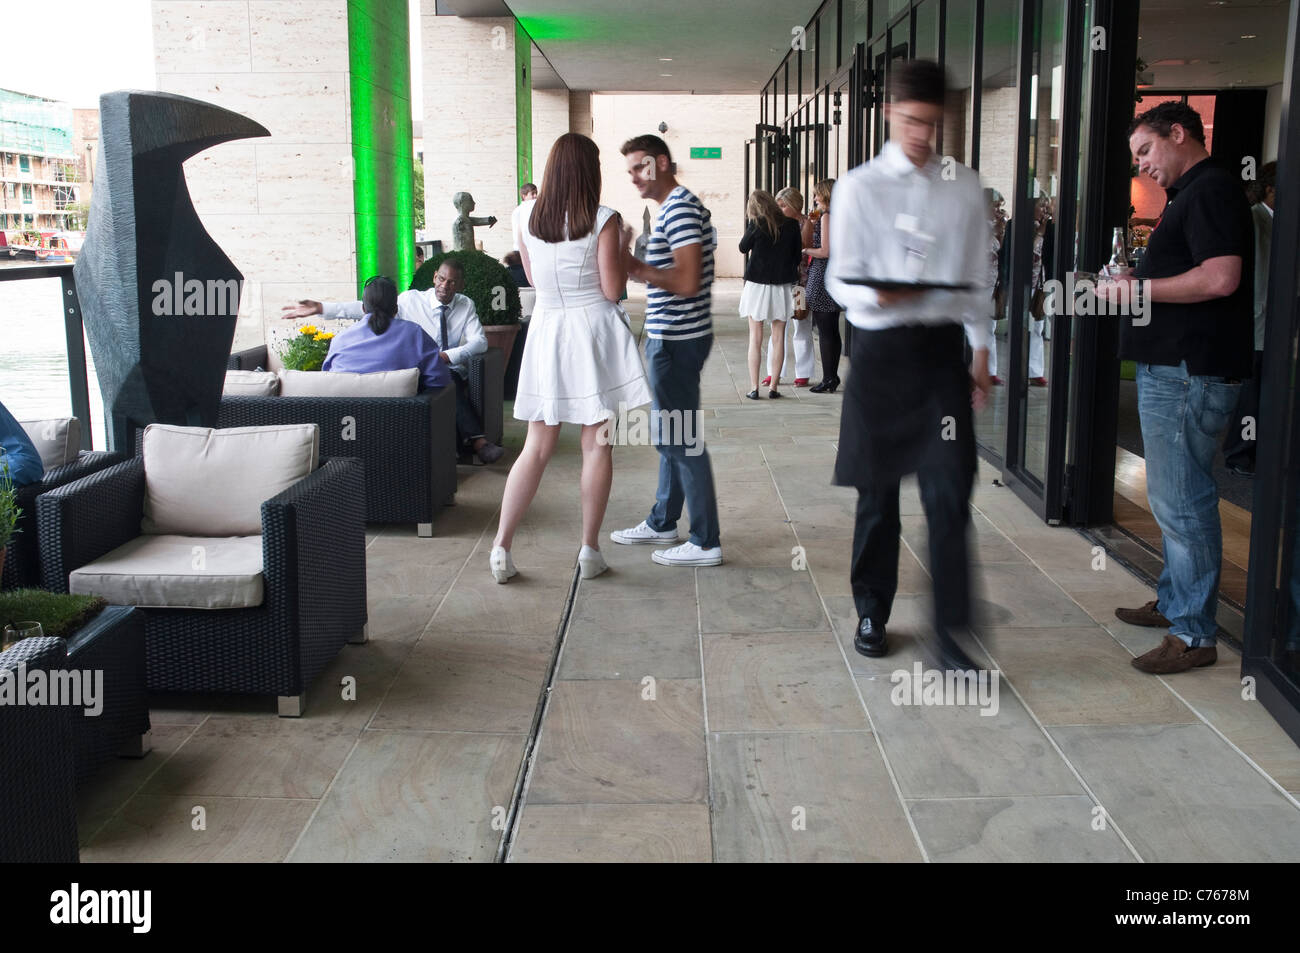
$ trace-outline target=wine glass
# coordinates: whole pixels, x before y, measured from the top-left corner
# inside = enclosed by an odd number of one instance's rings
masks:
[[[26,638],[44,636],[42,625],[35,621],[18,621],[5,624],[3,641],[0,645],[0,651],[7,649],[12,645]]]

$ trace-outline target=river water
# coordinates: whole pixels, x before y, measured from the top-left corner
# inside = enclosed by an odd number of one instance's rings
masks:
[[[73,416],[68,376],[60,280],[53,278],[16,281],[0,281],[0,401],[19,420]],[[93,360],[87,343],[86,350],[89,372],[92,441],[96,450],[106,449],[102,399],[93,367]]]

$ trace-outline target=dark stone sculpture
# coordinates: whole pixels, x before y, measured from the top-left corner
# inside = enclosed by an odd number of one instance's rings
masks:
[[[133,431],[153,422],[214,427],[237,318],[243,276],[205,230],[190,200],[183,169],[184,160],[214,145],[230,140],[271,135],[263,126],[235,112],[191,98],[160,92],[125,90],[100,97],[101,142],[86,240],[74,267],[78,295],[104,401],[109,448],[133,453]]]

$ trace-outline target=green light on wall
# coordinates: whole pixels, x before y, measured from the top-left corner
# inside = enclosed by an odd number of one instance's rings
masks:
[[[550,40],[574,40],[591,38],[596,32],[592,19],[588,17],[580,18],[573,17],[541,16],[532,17],[518,16],[517,22],[531,38],[537,41]]]
[[[364,281],[373,274],[390,275],[401,290],[408,287],[414,271],[414,220],[408,0],[348,0],[348,20],[352,147],[354,167],[354,212],[358,294]]]

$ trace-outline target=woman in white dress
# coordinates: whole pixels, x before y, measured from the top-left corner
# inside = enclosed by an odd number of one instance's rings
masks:
[[[516,530],[534,496],[565,422],[581,424],[583,540],[578,562],[582,578],[593,578],[608,568],[599,550],[600,530],[612,483],[612,458],[607,423],[622,406],[633,408],[652,401],[642,358],[625,312],[618,303],[627,282],[621,262],[621,217],[611,209],[599,204],[601,185],[598,147],[586,136],[569,132],[559,138],[550,150],[540,197],[521,226],[520,252],[523,266],[537,294],[520,370],[513,416],[529,422],[525,444],[509,475],[504,492],[499,526],[489,564],[498,584],[516,575],[510,549]]]

